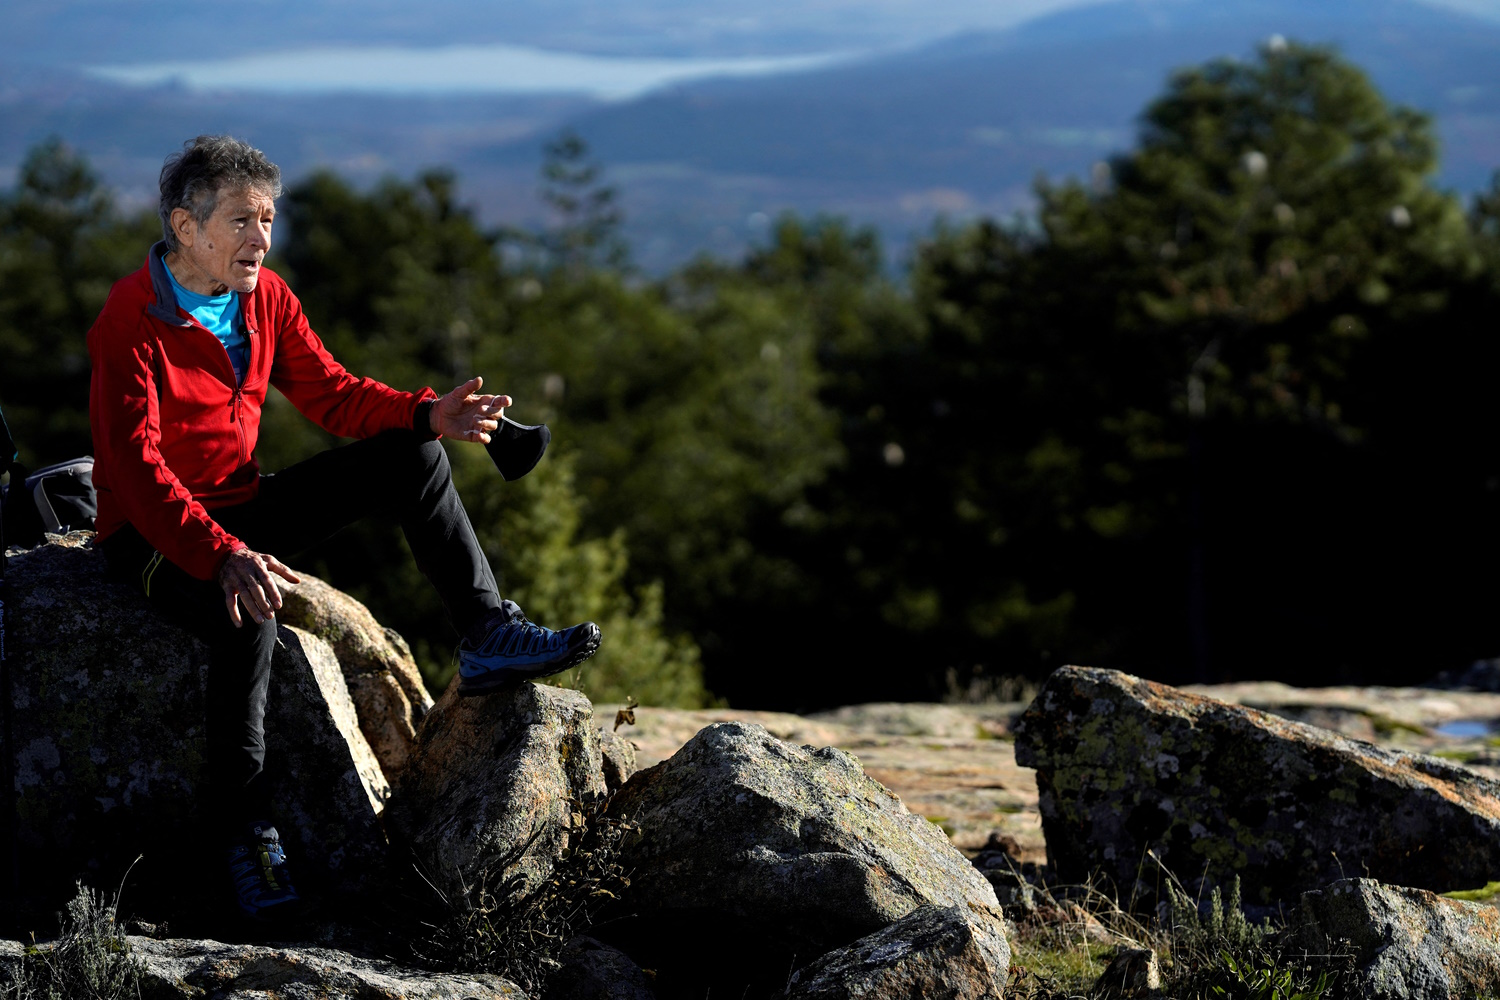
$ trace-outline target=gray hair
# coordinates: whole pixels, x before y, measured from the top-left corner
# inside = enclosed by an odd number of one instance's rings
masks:
[[[248,188],[262,189],[274,199],[282,194],[281,169],[268,160],[262,151],[241,140],[225,135],[200,135],[166,158],[159,179],[159,212],[165,241],[170,251],[179,250],[178,242],[171,225],[171,213],[179,207],[189,210],[200,226],[206,224],[214,211],[221,191]]]

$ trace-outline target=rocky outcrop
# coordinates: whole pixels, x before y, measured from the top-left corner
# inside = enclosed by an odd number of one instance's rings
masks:
[[[423,719],[389,819],[427,877],[454,902],[483,876],[495,885],[519,875],[518,893],[538,885],[552,870],[579,824],[579,805],[605,793],[598,733],[592,721],[592,705],[580,692],[531,683],[478,697],[459,697],[457,678]]]
[[[1342,870],[1362,871],[1383,881],[1444,891],[1484,884],[1500,869],[1500,784],[1440,759],[1380,748],[1269,714],[1180,691],[1113,671],[1068,667],[1055,671],[1017,725],[1017,762],[1035,769],[1048,856],[1060,880],[1081,881],[1097,870],[1113,879],[1122,897],[1148,898],[1156,881],[1148,851],[1186,882],[1201,874],[1214,885],[1239,875],[1248,905],[1287,903],[1342,876]]]
[[[226,944],[210,940],[175,939],[162,941],[130,936],[130,951],[143,962],[142,1000],[199,1000],[206,997],[276,997],[288,1000],[385,1000],[525,1000],[524,992],[496,975],[438,973],[357,957],[341,951],[317,948],[283,948]]]
[[[710,919],[731,920],[742,928],[739,948],[754,948],[767,941],[782,942],[805,956],[838,947],[886,927],[925,904],[959,908],[973,920],[1002,926],[994,891],[933,824],[909,812],[894,795],[866,775],[851,754],[832,748],[796,747],[780,741],[755,724],[725,723],[706,727],[670,759],[633,777],[618,794],[610,810],[639,824],[639,832],[626,842],[621,859],[633,874],[629,906],[641,914],[701,914]]]
[[[564,948],[561,957],[561,967],[549,977],[544,1000],[657,1000],[645,973],[624,953],[587,936],[574,937]]]
[[[417,725],[433,703],[408,646],[396,631],[382,627],[362,604],[311,575],[299,574],[303,582],[287,592],[279,616],[283,624],[296,627],[317,636],[331,647],[357,712],[360,730],[376,754],[387,780],[394,781],[405,768]]]
[[[274,947],[228,944],[212,940],[178,939],[161,940],[134,935],[124,938],[125,954],[140,967],[141,1000],[182,1000],[274,998],[281,1000],[526,1000],[525,992],[501,977],[487,974],[442,973],[364,958],[334,949],[307,947]],[[20,942],[0,940],[0,996],[23,975],[25,948]],[[52,946],[44,942],[39,946],[44,950]]]
[[[1426,891],[1382,884],[1369,878],[1340,880],[1322,890],[1303,894],[1299,910],[1301,942],[1311,955],[1338,955],[1353,950],[1356,969],[1354,981],[1341,984],[1348,995],[1380,1000],[1444,1000],[1451,997],[1490,996],[1500,989],[1500,910],[1488,905],[1447,899]]]
[[[207,668],[207,651],[196,639],[158,618],[135,589],[108,581],[90,534],[79,532],[10,557],[6,624],[17,807],[17,842],[28,861],[21,868],[26,888],[42,898],[65,898],[76,875],[96,884],[111,884],[141,852],[148,866],[200,841],[198,808],[203,766],[203,684]],[[305,883],[359,892],[380,874],[387,850],[379,816],[389,790],[360,728],[331,649],[315,638],[283,627],[275,656],[266,724],[271,744],[267,775],[282,815],[277,820]],[[144,881],[175,892],[201,892],[202,886],[165,876]]]
[[[945,907],[921,906],[900,920],[841,949],[830,952],[794,974],[785,992],[789,1000],[903,1000],[917,996],[927,1000],[1000,1000],[1010,965],[1010,949],[997,922],[976,916],[965,907]]]

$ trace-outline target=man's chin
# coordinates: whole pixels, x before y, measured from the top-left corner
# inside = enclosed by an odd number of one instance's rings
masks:
[[[258,268],[255,272],[248,275],[239,277],[230,287],[237,292],[248,294],[253,292],[258,284],[259,272]]]

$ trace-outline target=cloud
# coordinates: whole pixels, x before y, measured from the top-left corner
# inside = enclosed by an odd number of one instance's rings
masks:
[[[201,90],[296,93],[329,92],[433,93],[581,93],[608,99],[625,99],[667,85],[705,77],[759,75],[818,68],[850,57],[843,53],[757,58],[627,58],[583,55],[507,45],[458,45],[429,48],[380,47],[312,48],[215,61],[188,61],[90,67],[90,74],[130,85],[178,84]]]

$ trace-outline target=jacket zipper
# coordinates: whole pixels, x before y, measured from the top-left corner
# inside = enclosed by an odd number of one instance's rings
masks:
[[[237,425],[239,445],[239,460],[242,465],[250,459],[246,432],[243,421],[240,417],[240,402],[243,395],[244,386],[253,371],[255,331],[245,320],[246,339],[247,343],[244,376],[238,380],[230,401],[231,411],[230,420]]]

